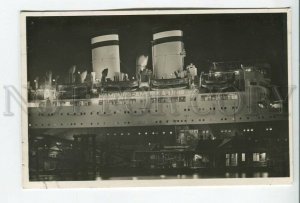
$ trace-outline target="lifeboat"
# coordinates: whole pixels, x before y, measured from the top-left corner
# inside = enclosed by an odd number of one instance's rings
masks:
[[[174,78],[170,79],[155,79],[151,80],[151,83],[152,89],[161,89],[170,88],[183,89],[188,87],[189,83],[189,82],[188,78]]]
[[[139,86],[139,85],[138,81],[134,80],[135,81],[112,81],[104,82],[102,85],[104,91],[126,91],[124,90],[131,91],[135,91]]]

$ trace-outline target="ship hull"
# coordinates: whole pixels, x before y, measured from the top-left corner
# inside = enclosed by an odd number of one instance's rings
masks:
[[[87,179],[99,177],[106,179],[117,177],[141,176],[148,177],[164,174],[174,175],[179,173],[190,175],[198,172],[202,176],[210,177],[212,171],[225,179],[228,173],[248,174],[247,177],[258,172],[265,172],[270,176],[276,176],[285,177],[289,175],[289,149],[288,122],[284,120],[277,121],[209,124],[183,125],[161,126],[107,127],[54,129],[50,128],[29,130],[30,148],[34,150],[38,148],[40,155],[29,156],[31,180],[36,180],[41,174],[45,176],[53,174],[66,173],[65,177],[70,176],[82,179]],[[43,150],[40,145],[45,144],[47,139],[47,143],[60,142],[72,145],[69,156],[64,156],[50,160],[40,157]],[[49,171],[43,167],[51,163],[56,166]],[[73,165],[81,166],[79,168]]]

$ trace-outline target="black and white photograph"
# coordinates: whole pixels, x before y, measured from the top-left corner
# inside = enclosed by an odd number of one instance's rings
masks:
[[[23,184],[28,187],[33,184],[58,182],[62,184],[67,183],[82,187],[92,187],[113,186],[127,184],[135,186],[144,185],[201,185],[205,184],[212,185],[259,183],[264,184],[289,183],[293,175],[292,171],[291,107],[289,98],[292,91],[290,78],[289,21],[289,9],[259,9],[207,10],[155,10],[56,12],[21,12],[22,32],[22,76],[24,88],[23,95],[27,102],[27,108],[22,112],[23,166]]]

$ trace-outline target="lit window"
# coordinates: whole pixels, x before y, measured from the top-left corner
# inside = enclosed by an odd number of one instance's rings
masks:
[[[245,157],[245,153],[242,153],[241,155],[241,159],[244,163],[245,159],[246,161]]]
[[[253,153],[253,161],[256,162],[265,162],[266,160],[266,153]]]
[[[230,154],[226,154],[225,158],[226,156],[226,158],[225,162],[226,166],[230,166]]]

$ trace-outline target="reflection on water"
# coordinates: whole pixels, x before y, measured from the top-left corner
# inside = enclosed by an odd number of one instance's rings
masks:
[[[214,178],[265,178],[269,177],[269,172],[226,172],[222,174],[217,175],[219,176],[214,175],[216,174],[212,175],[197,173],[186,175],[188,174],[168,175],[163,174],[161,175],[139,176],[135,176],[133,177],[129,176],[119,177],[113,177],[107,178],[105,179],[112,180],[140,180],[159,179],[195,179]],[[97,176],[96,180],[102,180],[102,178]]]
[[[46,175],[47,174],[31,176],[33,177],[30,181],[73,181],[88,180],[92,181],[113,180],[135,180],[168,179],[205,179],[236,178],[257,178],[280,177],[288,177],[288,174],[281,171],[271,170],[266,169],[236,170],[186,170],[188,171],[178,170],[172,171],[168,170],[144,171],[130,171],[122,170],[118,169],[118,171],[114,171],[110,170],[106,171],[98,171],[95,177],[95,173],[82,174],[77,175],[75,180],[73,175],[70,173]]]

